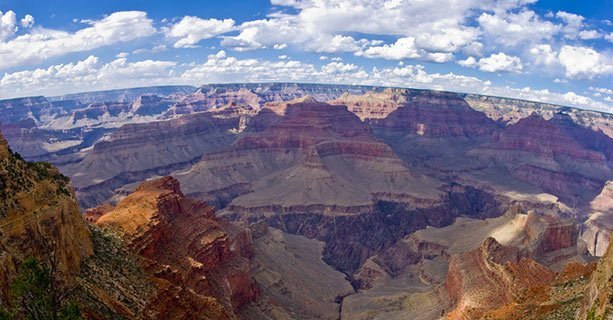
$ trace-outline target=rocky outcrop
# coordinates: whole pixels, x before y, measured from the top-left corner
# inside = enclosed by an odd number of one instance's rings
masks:
[[[121,202],[111,211],[99,218],[95,224],[117,230],[132,251],[146,259],[142,264],[143,269],[152,276],[165,280],[185,290],[191,290],[202,297],[213,297],[228,310],[233,311],[256,299],[258,292],[249,270],[249,259],[253,253],[249,231],[229,223],[217,220],[212,209],[203,203],[185,197],[179,187],[178,180],[168,177],[145,182]]]
[[[57,169],[46,163],[29,163],[12,153],[5,139],[0,134],[0,253],[0,298],[6,304],[9,285],[16,275],[19,264],[28,257],[35,257],[46,264],[53,263],[58,273],[58,277],[70,284],[74,284],[74,278],[79,274],[81,262],[93,254],[91,236],[79,213],[79,209],[67,177],[61,175]]]
[[[355,114],[363,121],[369,119],[381,119],[385,118],[391,113],[406,103],[408,99],[406,94],[406,90],[400,89],[386,89],[382,92],[371,92],[361,95],[353,95],[346,93],[336,99],[328,101],[330,104],[347,106],[349,111]]]
[[[613,245],[609,244],[607,251],[601,258],[595,271],[592,275],[578,314],[578,319],[585,319],[589,320],[596,319],[609,319],[613,313]]]
[[[449,296],[454,309],[448,315],[448,319],[481,318],[487,311],[496,309],[512,302],[514,298],[519,292],[532,286],[550,283],[555,277],[555,273],[534,261],[528,258],[522,258],[515,248],[502,246],[493,238],[488,238],[481,247],[473,251],[451,256],[447,280],[444,287]]]
[[[585,241],[588,249],[591,254],[597,256],[603,256],[605,253],[610,242],[610,235],[613,230],[613,200],[613,181],[608,181],[598,196],[590,202],[588,210],[589,214],[581,229],[581,239]]]

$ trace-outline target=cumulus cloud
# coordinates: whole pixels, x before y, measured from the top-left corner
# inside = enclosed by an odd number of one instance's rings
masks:
[[[165,30],[168,37],[179,39],[174,44],[174,48],[183,48],[194,47],[202,40],[211,38],[232,31],[236,22],[232,19],[217,20],[219,19],[203,19],[192,16],[185,16],[178,22]]]
[[[591,87],[591,85],[588,89],[591,91],[592,91],[603,94],[613,95],[613,89],[597,87]]]
[[[532,57],[532,60],[537,64],[547,66],[557,66],[559,62],[558,59],[558,52],[554,51],[550,44],[541,44],[540,45],[536,45],[532,47],[529,51]]]
[[[24,18],[21,19],[20,23],[22,27],[26,28],[30,28],[34,25],[35,21],[34,17],[31,15],[27,14]]]
[[[579,95],[573,92],[568,92],[562,95],[562,97],[569,103],[575,105],[587,105],[591,103],[592,101],[591,99],[585,96]]]
[[[352,64],[347,64],[340,62],[332,62],[328,64],[327,64],[322,67],[322,71],[325,73],[331,74],[336,73],[346,73],[348,72],[357,70],[358,68],[356,65]]]
[[[561,49],[559,55],[559,60],[565,69],[566,76],[570,78],[593,78],[597,76],[612,74],[613,72],[613,66],[612,57],[607,57],[603,55],[591,48],[565,45]]]
[[[583,40],[589,40],[596,39],[601,37],[600,33],[596,30],[583,30],[579,32],[578,37]]]
[[[477,61],[474,57],[470,56],[464,60],[462,60],[458,61],[458,64],[465,67],[472,67],[476,66],[478,62]]]
[[[461,1],[445,0],[441,3],[425,2],[414,2],[391,0],[308,0],[304,1],[273,1],[274,5],[291,7],[297,10],[294,14],[279,12],[271,14],[268,19],[245,22],[239,26],[240,32],[237,36],[225,37],[221,45],[240,51],[252,50],[271,47],[275,44],[280,43],[299,45],[308,51],[333,53],[338,52],[362,52],[367,47],[376,47],[364,56],[379,56],[383,58],[400,55],[393,52],[400,45],[406,45],[408,40],[412,41],[413,46],[426,52],[418,56],[431,61],[449,60],[450,55],[444,53],[452,53],[472,44],[477,40],[479,29],[464,25],[467,15],[471,9],[478,7],[480,2],[476,0]],[[350,35],[355,33],[369,35],[390,35],[397,36],[399,43],[387,45],[392,51],[382,47],[380,41],[374,42],[363,39],[355,39]]]
[[[479,61],[479,69],[486,72],[522,72],[523,66],[520,57],[506,55],[506,54],[501,52],[496,54],[493,54],[486,58],[481,58]]]
[[[515,46],[522,43],[539,41],[545,39],[549,39],[562,28],[558,25],[556,25],[551,22],[542,20],[534,11],[525,10],[515,14],[503,13],[505,14],[491,14],[485,13],[481,14],[477,20],[488,37],[489,40],[506,46]]]
[[[13,36],[17,30],[16,21],[16,14],[10,10],[4,13],[0,10],[0,42],[2,42]]]
[[[366,50],[362,53],[359,54],[369,58],[380,58],[392,60],[399,60],[412,58],[416,58],[420,57],[417,47],[415,45],[415,38],[411,37],[404,38],[400,38],[394,43],[390,45],[386,44],[382,46],[371,47]]]
[[[28,92],[28,94],[55,94],[60,92],[89,91],[140,85],[149,85],[161,83],[173,82],[175,62],[150,60],[130,62],[123,56],[105,64],[101,63],[98,57],[91,55],[85,59],[74,63],[53,65],[46,68],[41,68],[10,73],[5,73],[0,80],[0,96],[13,96],[22,92]]]
[[[152,25],[152,21],[148,19],[145,12],[135,11],[127,11],[123,12],[116,12],[100,20],[90,22],[90,26],[72,33],[48,29],[38,28],[34,32],[19,36],[6,42],[0,42],[0,63],[0,70],[21,65],[40,62],[50,58],[63,55],[69,53],[86,51],[100,47],[122,42],[126,42],[151,35],[157,31]],[[14,18],[9,19],[14,26]]]

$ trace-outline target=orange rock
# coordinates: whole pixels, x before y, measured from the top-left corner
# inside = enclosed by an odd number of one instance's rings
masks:
[[[214,298],[231,313],[257,298],[259,291],[250,274],[249,259],[252,255],[251,236],[248,230],[216,218],[213,210],[204,203],[185,197],[180,189],[178,181],[170,177],[165,177],[142,183],[135,191],[118,204],[115,208],[98,219],[96,225],[109,227],[118,231],[131,249],[146,259],[142,268],[150,274],[170,282],[183,290],[189,290],[201,297]]]

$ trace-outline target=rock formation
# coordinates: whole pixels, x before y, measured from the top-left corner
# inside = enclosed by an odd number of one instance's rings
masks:
[[[143,263],[143,270],[157,278],[163,279],[181,288],[192,290],[195,294],[206,297],[215,297],[220,304],[230,310],[237,310],[257,297],[258,291],[251,277],[249,266],[249,259],[253,253],[250,233],[246,230],[215,218],[214,211],[203,203],[185,197],[179,187],[178,181],[169,177],[143,182],[136,190],[117,205],[113,210],[108,212],[98,219],[97,225],[117,230],[132,251],[146,259]]]
[[[602,188],[608,179],[613,176],[613,172],[604,153],[607,149],[591,149],[580,144],[588,138],[575,139],[571,133],[572,128],[561,127],[561,121],[547,121],[538,115],[534,114],[493,134],[491,142],[471,150],[471,154],[479,157],[482,161],[498,163],[506,167],[514,178],[531,184],[538,187],[547,192],[557,196],[566,203],[573,205],[591,200]],[[592,136],[600,137],[597,132],[592,132]]]
[[[46,264],[50,263],[55,264],[59,277],[71,284],[80,271],[80,263],[93,254],[91,235],[82,219],[68,178],[60,174],[57,169],[47,163],[29,163],[12,153],[5,139],[0,134],[0,266],[0,297],[6,302],[8,287],[16,275],[18,265],[28,257],[35,257]]]
[[[601,258],[595,271],[592,275],[581,306],[578,316],[579,319],[609,319],[613,313],[613,245],[609,244],[607,251]]]

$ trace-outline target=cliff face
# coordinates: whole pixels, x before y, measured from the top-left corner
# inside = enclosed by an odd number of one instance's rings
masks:
[[[586,243],[589,251],[592,255],[599,256],[604,256],[611,241],[611,232],[613,232],[613,200],[613,181],[608,181],[598,196],[590,202],[588,219],[585,221],[581,230],[581,237]]]
[[[465,101],[453,93],[436,93],[426,92],[410,96],[405,104],[381,120],[373,121],[373,127],[377,130],[383,130],[410,135],[417,135],[427,137],[477,137],[491,134],[497,127],[494,121],[488,118],[482,113],[471,109]]]
[[[537,114],[533,114],[492,134],[491,142],[481,145],[470,151],[471,155],[478,157],[482,161],[502,165],[507,168],[513,177],[538,187],[545,191],[558,197],[564,202],[572,204],[588,202],[596,196],[602,189],[607,180],[613,176],[613,172],[607,161],[607,156],[602,152],[607,153],[613,140],[602,137],[602,132],[596,132],[585,129],[577,129],[575,124],[567,120],[562,121],[561,116],[548,121]],[[599,141],[604,138],[597,146],[584,141]]]
[[[589,320],[596,319],[609,319],[613,314],[613,245],[609,244],[607,251],[601,258],[595,271],[592,275],[581,306],[578,316],[579,319],[585,319]]]
[[[145,258],[142,267],[149,274],[157,278],[167,281],[184,290],[191,290],[196,294],[203,297],[213,297],[227,310],[233,311],[256,299],[258,292],[249,270],[249,260],[252,254],[251,237],[249,231],[216,219],[213,210],[203,203],[185,197],[179,187],[178,181],[169,177],[143,182],[136,190],[122,201],[111,211],[99,218],[95,224],[117,230],[132,251]]]
[[[546,284],[554,279],[556,274],[531,259],[522,259],[515,248],[501,246],[494,238],[488,238],[481,247],[475,250],[451,257],[445,288],[450,294],[451,301],[455,308],[447,317],[451,319],[478,318],[483,316],[485,312],[502,307],[504,305],[513,301],[514,297],[520,290],[529,288],[530,286]]]
[[[0,134],[0,253],[0,297],[6,298],[7,288],[16,274],[19,263],[32,255],[45,263],[55,261],[60,277],[71,283],[79,272],[81,261],[93,254],[91,235],[80,215],[78,206],[67,178],[63,176],[52,166],[44,163],[28,163],[12,154],[5,139]]]
[[[109,200],[113,195],[113,190],[126,184],[139,182],[153,175],[164,175],[176,170],[190,165],[204,154],[225,147],[233,141],[234,136],[230,131],[239,126],[239,118],[216,119],[212,114],[196,114],[168,121],[126,125],[118,129],[105,140],[95,144],[90,153],[77,163],[67,165],[62,167],[64,173],[74,176],[73,181],[77,194],[82,205],[87,208]]]

